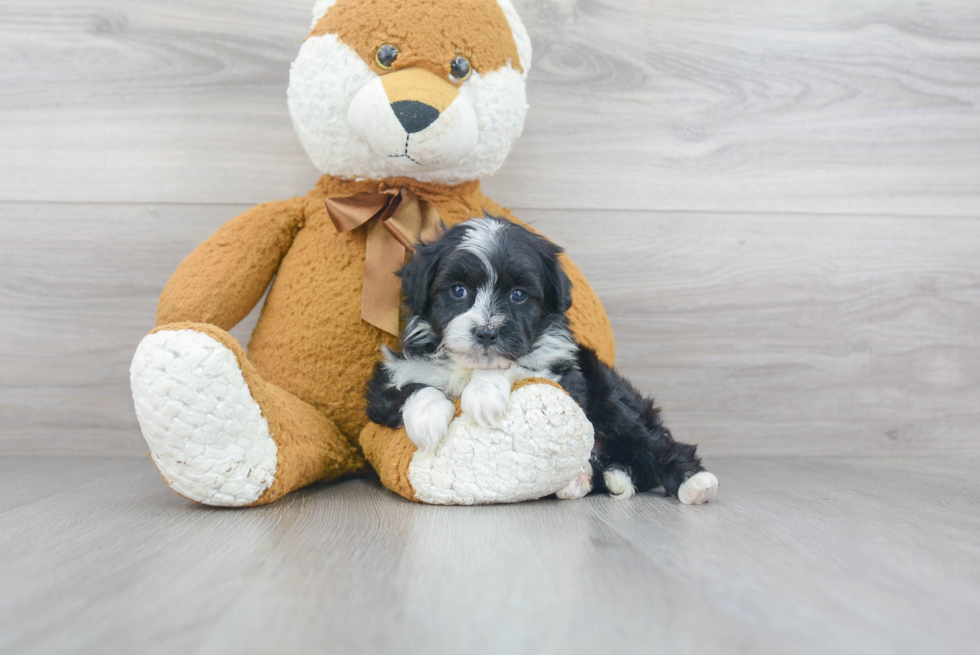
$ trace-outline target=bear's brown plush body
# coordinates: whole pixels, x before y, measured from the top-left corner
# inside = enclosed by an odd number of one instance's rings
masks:
[[[442,29],[422,30],[427,47],[412,47],[402,29],[383,27],[385,7],[403,20],[431,12],[433,3],[380,0],[320,1],[313,31],[293,69],[290,98],[294,121],[308,151],[322,169],[337,160],[336,175],[324,175],[308,196],[260,205],[229,221],[184,260],[168,282],[159,302],[156,331],[140,345],[131,372],[137,412],[155,461],[174,490],[198,502],[236,506],[265,504],[307,484],[362,472],[369,462],[387,487],[409,499],[423,499],[408,475],[416,449],[404,431],[367,424],[363,389],[383,346],[396,347],[397,338],[362,319],[367,226],[340,233],[325,206],[325,200],[405,188],[430,205],[447,226],[486,214],[517,218],[483,195],[472,174],[498,166],[523,125],[523,77],[531,52],[509,0],[438,0],[443,15],[457,17]],[[578,269],[566,257],[564,264],[574,284],[571,320],[575,335],[611,365],[615,356],[611,328],[600,303]],[[422,129],[395,113],[408,97],[429,103],[448,117]],[[268,287],[269,293],[246,354],[227,331],[248,314]],[[580,422],[562,392],[541,381],[543,391],[529,401]],[[339,100],[319,77],[340,59],[339,72],[360,77],[346,84],[356,96]],[[479,134],[476,147],[455,167],[440,163],[472,134]],[[509,499],[507,491],[461,499],[450,492],[447,497],[431,496],[428,502],[492,502]],[[380,44],[398,40],[402,63],[383,68]],[[356,133],[380,93],[381,109],[369,135]],[[455,58],[465,51],[473,66],[471,85],[452,76],[462,70]],[[411,162],[384,153],[389,133]],[[351,128],[317,112],[344,111],[348,106]],[[587,459],[589,444],[574,434],[578,457]],[[541,454],[523,460],[529,467],[548,467]],[[372,172],[396,173],[406,167],[418,174],[373,176]],[[434,462],[432,472],[455,463]],[[450,84],[439,78],[448,66]],[[471,458],[462,468],[482,466]],[[484,104],[502,103],[487,113]]]

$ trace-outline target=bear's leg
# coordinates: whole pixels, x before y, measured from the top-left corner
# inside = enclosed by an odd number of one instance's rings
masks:
[[[136,412],[152,458],[168,484],[180,495],[204,504],[220,506],[246,506],[267,504],[290,492],[317,481],[331,479],[361,470],[365,464],[358,451],[323,413],[293,395],[261,379],[236,340],[220,328],[207,324],[180,323],[160,327],[141,341],[131,365],[131,382]]]
[[[408,437],[404,428],[394,429],[371,423],[362,432],[360,442],[366,456],[387,488],[410,500],[434,504],[454,504],[463,505],[514,502],[544,497],[563,489],[587,470],[594,440],[593,429],[582,410],[560,386],[548,380],[526,379],[514,384],[506,410],[495,427],[483,427],[461,413],[457,402],[457,416],[449,426],[449,433],[432,452],[419,452]]]

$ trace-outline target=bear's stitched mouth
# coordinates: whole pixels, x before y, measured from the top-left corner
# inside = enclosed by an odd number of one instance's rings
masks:
[[[420,166],[424,165],[410,156],[409,151],[409,145],[411,134],[406,134],[406,140],[403,154],[397,155],[389,155],[388,158],[406,158],[410,161]]]

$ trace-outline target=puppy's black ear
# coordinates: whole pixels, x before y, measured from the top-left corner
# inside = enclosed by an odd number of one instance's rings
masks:
[[[441,257],[442,249],[439,242],[418,245],[415,253],[408,264],[399,271],[399,275],[402,279],[402,285],[406,303],[411,315],[415,316],[424,314],[428,310],[429,302],[429,292],[435,277]]]
[[[559,259],[559,255],[564,252],[563,249],[542,238],[544,245],[541,250],[544,261],[546,292],[547,305],[552,313],[564,314],[569,310],[572,304],[572,282],[564,270]]]

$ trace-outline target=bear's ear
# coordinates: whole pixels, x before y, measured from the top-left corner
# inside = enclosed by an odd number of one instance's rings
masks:
[[[532,48],[530,39],[526,29],[514,6],[510,0],[497,0],[498,4],[502,10],[510,26],[513,37],[514,38],[523,72],[522,77],[526,80],[530,71],[532,60]]]
[[[336,2],[336,0],[316,0],[312,11],[313,17],[311,29],[315,29],[320,20],[325,16],[327,12]]]
[[[419,244],[410,262],[399,271],[399,275],[402,279],[402,286],[405,296],[405,302],[411,316],[419,316],[425,313],[429,307],[431,287],[434,281],[439,265],[447,249],[443,242],[436,242]]]

